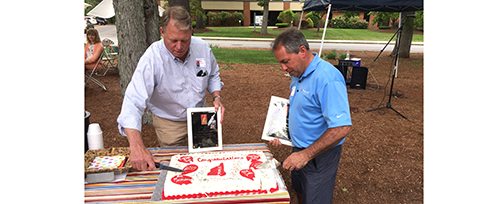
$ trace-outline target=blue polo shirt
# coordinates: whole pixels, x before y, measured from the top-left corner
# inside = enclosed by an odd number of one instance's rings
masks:
[[[330,63],[322,59],[315,53],[313,53],[315,57],[300,77],[293,77],[290,86],[291,93],[289,99],[290,103],[289,114],[289,131],[294,147],[306,148],[312,144],[321,137],[324,132],[329,128],[352,125],[345,81],[341,73]],[[344,138],[338,145],[344,143]]]

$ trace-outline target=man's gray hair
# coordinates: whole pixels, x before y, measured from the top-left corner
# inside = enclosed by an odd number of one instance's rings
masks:
[[[161,22],[161,26],[163,27],[167,26],[167,25],[171,19],[175,20],[177,22],[176,27],[177,27],[182,30],[188,30],[192,29],[190,13],[183,7],[179,6],[174,6],[172,7],[168,7],[164,12],[162,16]]]
[[[301,45],[305,45],[304,46],[308,51],[309,49],[309,45],[304,35],[300,31],[295,28],[289,28],[277,36],[273,42],[272,43],[272,49],[273,51],[277,50],[279,46],[284,46],[286,50],[287,53],[295,53],[295,54],[299,53],[299,49]]]

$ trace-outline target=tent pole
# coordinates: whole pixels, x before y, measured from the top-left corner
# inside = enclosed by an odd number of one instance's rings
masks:
[[[303,19],[303,14],[304,10],[301,11],[301,17],[300,15],[299,22],[298,29],[299,31],[301,27],[302,17]]]
[[[319,52],[319,57],[321,57],[323,46],[325,36],[328,23],[328,21],[330,14],[331,8],[331,4],[329,4],[328,9],[328,10],[325,22],[322,38],[320,47]]]

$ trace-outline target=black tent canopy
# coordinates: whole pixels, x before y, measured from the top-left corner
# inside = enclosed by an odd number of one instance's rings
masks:
[[[393,12],[414,11],[423,10],[423,0],[306,0],[303,6],[303,11],[315,11],[324,10],[330,3],[332,8],[333,9],[337,10],[350,11],[372,11]]]

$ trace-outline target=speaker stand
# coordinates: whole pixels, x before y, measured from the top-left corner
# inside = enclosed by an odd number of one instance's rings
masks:
[[[395,112],[400,116],[407,120],[409,119],[392,107],[391,101],[393,92],[393,89],[396,72],[398,68],[399,50],[401,37],[402,27],[401,22],[399,26],[399,27],[395,33],[390,39],[388,42],[380,52],[374,61],[376,60],[390,42],[396,34],[397,38],[396,47],[396,51],[393,62],[392,78],[389,95],[388,96],[388,101],[386,105],[386,106],[374,108],[367,111],[368,112],[379,110],[385,108],[391,109]],[[401,16],[401,12],[400,15],[400,22],[399,20],[400,23],[402,19]]]

